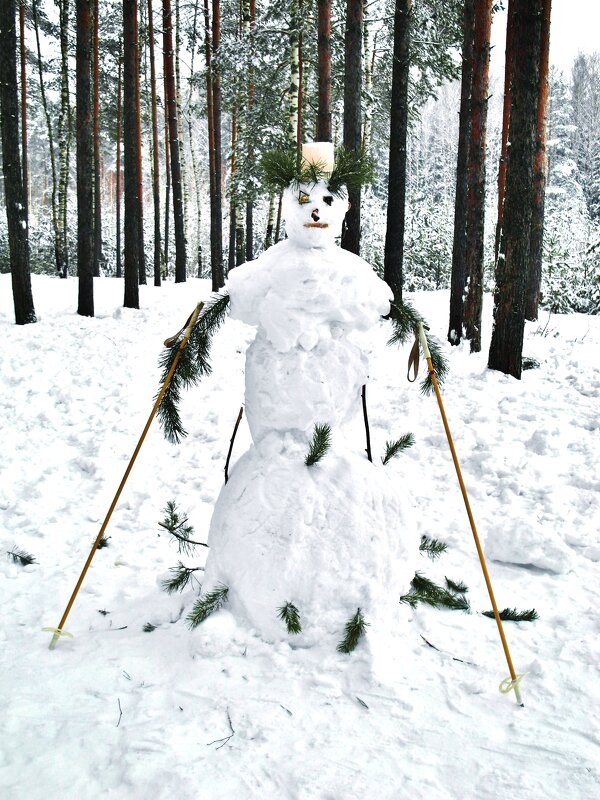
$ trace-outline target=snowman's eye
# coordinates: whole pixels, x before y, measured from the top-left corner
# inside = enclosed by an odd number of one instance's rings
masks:
[[[323,201],[329,206],[331,206],[333,201],[333,196],[329,195],[330,196],[325,196],[323,197]]]
[[[299,191],[298,199],[298,203],[302,205],[303,204],[308,204],[310,200],[310,196],[306,193],[302,191]]]

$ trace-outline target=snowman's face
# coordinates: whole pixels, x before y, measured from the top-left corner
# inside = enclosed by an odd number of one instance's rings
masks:
[[[343,221],[348,207],[347,194],[335,195],[330,192],[325,182],[320,181],[313,184],[302,184],[286,188],[283,195],[282,214],[286,222],[286,232],[289,240],[302,247],[327,247],[335,244],[335,237],[340,235]]]

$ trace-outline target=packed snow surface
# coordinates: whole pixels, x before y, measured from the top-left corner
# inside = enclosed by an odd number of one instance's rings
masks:
[[[526,326],[525,353],[541,363],[518,381],[485,368],[492,309],[485,303],[483,353],[445,346],[451,370],[442,394],[500,608],[536,609],[541,617],[534,623],[504,623],[513,659],[522,679],[524,709],[497,688],[508,673],[494,621],[480,614],[490,606],[435,401],[405,381],[408,348],[388,348],[389,322],[362,333],[361,348],[370,353],[368,396],[374,457],[382,456],[386,441],[412,431],[416,445],[379,471],[397,488],[417,542],[423,534],[444,540],[449,549],[436,563],[419,554],[418,571],[442,584],[445,576],[468,584],[471,613],[400,605],[401,631],[390,631],[389,649],[375,636],[383,671],[374,671],[369,634],[351,655],[336,653],[329,641],[306,648],[267,642],[224,608],[191,632],[184,621],[198,594],[198,584],[170,597],[159,586],[179,559],[192,566],[204,565],[205,547],[185,558],[159,524],[167,501],[175,500],[195,529],[193,538],[204,542],[223,479],[223,469],[233,426],[243,400],[245,352],[256,330],[230,318],[215,338],[212,375],[186,396],[181,411],[190,435],[179,447],[167,444],[154,423],[107,528],[108,546],[97,552],[65,627],[74,635],[48,651],[50,636],[40,628],[57,625],[148,416],[158,383],[157,359],[164,339],[175,332],[210,288],[206,281],[141,288],[141,311],[122,309],[122,283],[111,279],[95,279],[96,319],[76,316],[77,281],[33,276],[38,324],[15,327],[9,276],[1,275],[0,284],[2,446],[0,484],[2,550],[21,548],[33,554],[37,562],[24,568],[3,557],[0,562],[2,714],[0,720],[0,795],[9,800],[94,798],[344,800],[378,797],[394,800],[590,798],[599,796],[600,530],[600,318],[577,315],[546,317]],[[447,327],[448,293],[436,291],[410,297],[442,341]],[[244,422],[236,441],[230,471],[232,483],[252,442]],[[322,460],[323,478],[333,482],[336,461]],[[357,582],[369,555],[354,552]],[[365,487],[356,484],[356,506],[364,506]],[[355,450],[364,448],[364,431],[356,427]],[[387,546],[379,531],[374,531],[376,546]],[[302,519],[311,498],[294,512]],[[398,585],[394,600],[410,588]]]

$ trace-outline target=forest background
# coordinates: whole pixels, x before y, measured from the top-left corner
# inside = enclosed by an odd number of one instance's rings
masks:
[[[137,3],[102,2],[93,36],[92,81],[98,80],[98,106],[95,113],[93,169],[89,177],[94,193],[94,275],[122,276],[123,167],[122,133],[131,101],[123,97],[124,52],[123,41],[127,8],[137,14],[132,34],[139,45],[141,181],[140,282],[163,279],[210,275],[215,253],[211,235],[211,201],[221,189],[223,218],[222,241],[224,270],[256,256],[282,236],[277,197],[263,182],[259,163],[264,152],[289,142],[290,102],[299,108],[300,140],[316,139],[318,103],[317,2],[231,3],[165,2],[157,9],[147,0]],[[451,277],[461,83],[464,2],[430,2],[414,3],[410,60],[403,286],[407,290],[448,288]],[[579,52],[568,67],[557,45],[562,69],[550,67],[547,115],[547,171],[541,304],[552,312],[599,312],[600,300],[600,54]],[[26,92],[26,116],[20,120],[27,139],[29,249],[32,273],[77,275],[77,232],[75,112],[76,12],[69,0],[35,0],[21,4],[25,47],[21,67],[21,90]],[[360,254],[384,275],[395,4],[377,0],[363,5],[362,50],[361,137],[375,164],[374,182],[362,194]],[[503,93],[502,54],[506,16],[500,3],[495,11],[487,126],[487,168],[485,180],[484,289],[493,290],[498,163],[500,158]],[[163,48],[166,18],[172,20],[172,47],[180,160],[185,261],[176,264],[177,214],[173,215],[174,183],[171,178]],[[345,51],[348,22],[348,5],[337,0],[331,3],[331,137],[336,144],[344,140]],[[217,184],[208,169],[215,144],[208,117],[217,74],[221,99],[221,162]],[[0,271],[11,270],[5,215],[0,216]],[[294,68],[298,69],[297,96],[289,86]]]

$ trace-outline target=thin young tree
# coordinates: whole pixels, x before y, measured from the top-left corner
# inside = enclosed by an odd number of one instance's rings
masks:
[[[411,32],[412,24],[412,0],[397,0],[395,7],[390,126],[387,220],[384,257],[384,279],[392,289],[395,303],[402,303],[404,246],[408,113],[408,98]]]
[[[514,53],[511,91],[510,134],[511,145],[508,156],[503,224],[499,257],[496,270],[496,286],[494,296],[494,323],[488,361],[489,367],[520,378],[522,369],[522,354],[525,318],[525,294],[530,246],[530,231],[532,212],[533,165],[537,119],[537,102],[541,20],[543,0],[514,0]]]
[[[154,28],[152,0],[147,0],[148,31],[150,70],[151,108],[152,132],[152,176],[154,223],[154,248],[153,252],[154,278],[154,286],[161,286],[161,225],[160,192],[159,149],[157,102]]]
[[[20,0],[19,5],[19,15],[20,35],[19,39],[20,59],[21,114],[21,128],[22,150],[21,149],[24,195],[24,203],[25,219],[28,223],[29,217],[29,176],[28,153],[28,135],[27,112],[27,84],[26,61],[27,57],[25,35],[25,0]]]
[[[142,156],[141,111],[141,79],[140,75],[141,67],[140,44],[138,17],[138,5],[136,0],[134,43],[136,68],[134,78],[135,82],[134,86],[135,92],[134,96],[135,110],[135,137],[136,167],[136,177],[137,183],[136,200],[138,205],[137,218],[138,244],[138,279],[140,284],[146,285],[145,247],[144,242],[143,207],[143,179]]]
[[[255,21],[255,0],[248,0],[244,4],[246,10],[244,22],[245,32],[248,42],[248,49],[250,56],[248,65],[247,84],[247,122],[251,124],[254,107],[254,67],[252,61],[254,50],[253,40]],[[246,241],[245,256],[247,262],[254,259],[254,241],[253,196],[249,195],[246,201]],[[251,137],[248,137],[248,145],[247,158],[250,165],[254,163],[254,149]]]
[[[344,82],[343,145],[349,150],[359,154],[362,143],[362,122],[361,103],[362,81],[363,0],[347,0],[346,9]],[[346,215],[342,232],[341,247],[356,254],[360,253],[361,223],[361,188],[357,187],[349,191],[348,196],[350,206]]]
[[[332,141],[332,123],[331,102],[332,94],[331,71],[331,0],[318,0],[318,11],[317,15],[318,37],[317,43],[318,57],[318,102],[316,132],[316,141]]]
[[[123,0],[123,145],[124,167],[124,307],[139,308],[139,268],[140,254],[138,186],[138,178],[136,100],[136,76],[139,71],[138,50],[137,45],[138,37],[137,0]]]
[[[115,200],[116,212],[116,278],[122,278],[121,230],[121,139],[122,117],[122,83],[123,61],[122,53],[120,51],[118,61],[117,99],[116,118],[116,196]]]
[[[543,0],[538,87],[536,137],[536,145],[534,161],[533,190],[533,200],[529,265],[526,295],[525,318],[529,320],[536,320],[538,316],[538,309],[542,272],[543,241],[545,206],[545,191],[547,171],[546,139],[548,96],[549,47],[550,38],[551,0]]]
[[[183,203],[183,189],[180,156],[180,144],[178,120],[176,86],[174,64],[173,35],[173,19],[170,0],[163,0],[162,8],[163,12],[163,42],[164,64],[166,96],[166,112],[168,120],[171,176],[175,240],[175,283],[186,281],[186,248]]]
[[[3,0],[0,4],[0,121],[5,200],[12,285],[16,324],[25,324],[37,322],[31,287],[28,240],[28,227],[25,212],[25,196],[19,138],[19,111],[17,69],[16,7],[15,0]]]
[[[468,282],[467,294],[464,307],[464,325],[466,338],[470,340],[470,352],[479,352],[481,348],[481,329],[483,294],[484,258],[485,179],[486,175],[486,138],[488,99],[490,44],[493,0],[474,0],[474,29],[472,81],[470,105],[470,130],[467,172],[467,207],[465,265]]]
[[[76,107],[77,191],[77,258],[78,280],[78,314],[85,316],[94,316],[93,270],[94,240],[93,184],[90,178],[93,173],[93,139],[92,76],[93,0],[76,0],[76,28],[77,32],[76,53]]]
[[[498,175],[497,208],[497,218],[495,238],[495,261],[497,261],[499,251],[503,217],[507,162],[508,158],[508,144],[510,117],[512,68],[514,53],[513,37],[514,21],[514,0],[508,0],[505,54],[503,107],[502,122],[501,145]]]
[[[448,340],[452,345],[459,345],[463,334],[463,313],[464,293],[466,282],[466,269],[465,264],[466,252],[467,196],[467,167],[470,132],[470,106],[472,75],[473,71],[474,0],[464,0],[462,24],[463,28],[461,86],[455,196],[453,249],[452,254]]]

